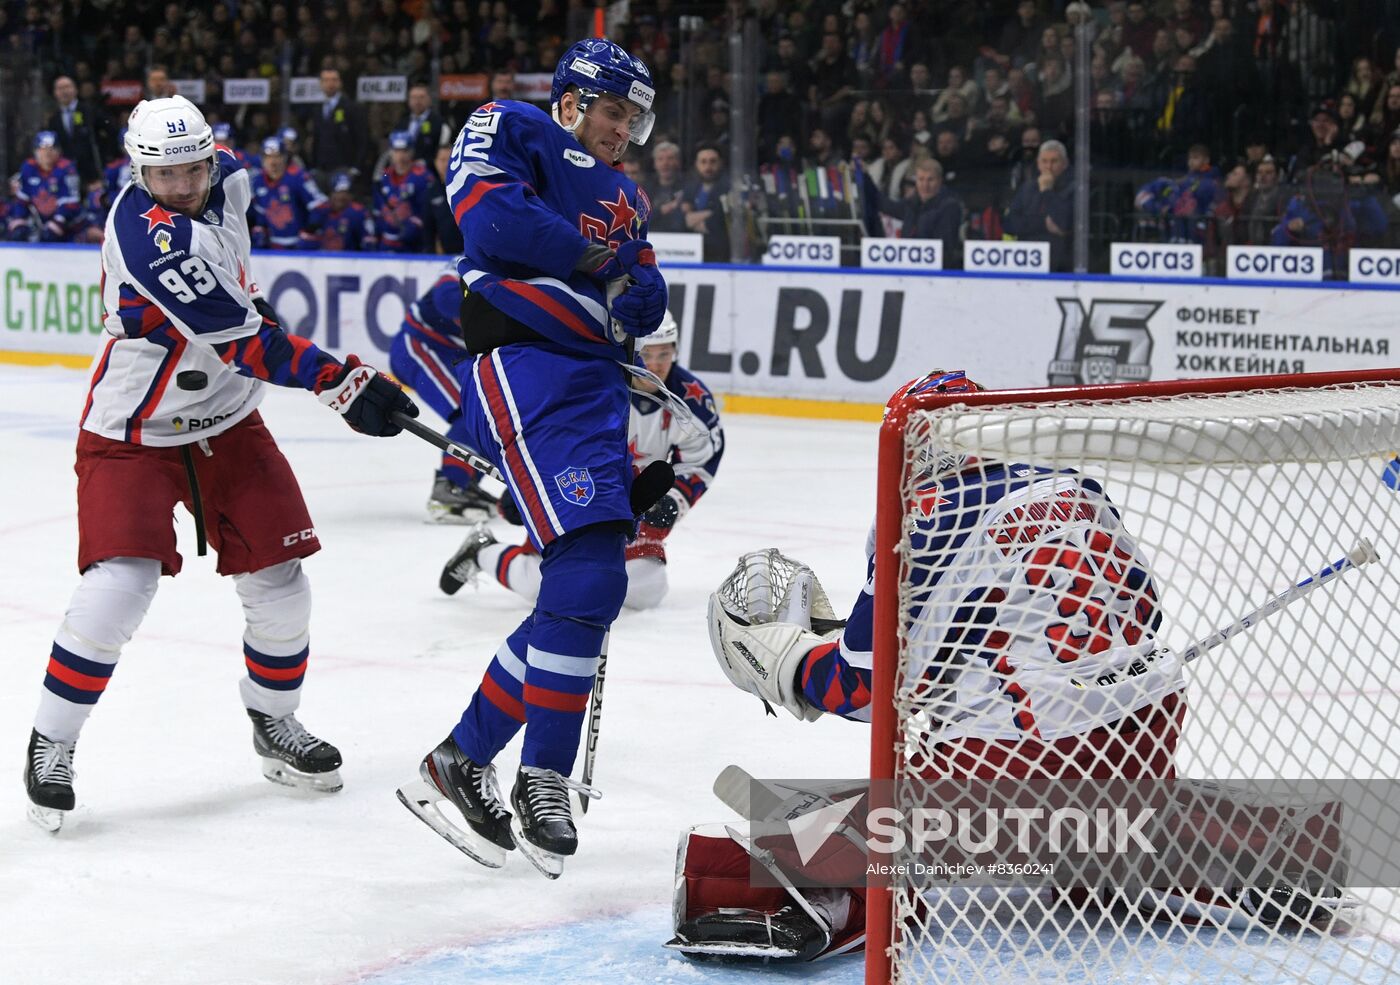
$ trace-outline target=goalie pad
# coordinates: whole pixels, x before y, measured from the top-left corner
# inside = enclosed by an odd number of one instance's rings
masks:
[[[1191,873],[1190,885],[1143,888],[1137,904],[1147,915],[1175,919],[1183,923],[1205,923],[1232,930],[1248,930],[1259,926],[1331,929],[1358,903],[1344,888],[1348,874],[1348,859],[1342,833],[1342,802],[1317,798],[1266,796],[1247,788],[1194,779],[1177,781],[1173,791],[1175,840],[1162,858],[1160,872]]]
[[[768,865],[752,854],[746,825],[704,824],[682,831],[678,848],[673,916],[674,938],[664,946],[691,956],[770,960],[775,959],[812,960],[860,948],[864,940],[864,895],[862,890],[798,890],[779,873],[770,869],[781,886],[752,886],[751,865]]]

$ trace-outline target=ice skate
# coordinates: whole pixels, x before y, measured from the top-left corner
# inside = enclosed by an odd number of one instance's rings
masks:
[[[596,789],[574,781],[552,770],[521,766],[511,797],[517,816],[512,826],[517,846],[526,857],[542,874],[551,879],[557,879],[562,872],[564,859],[574,854],[577,848],[577,832],[572,818],[569,791],[574,790],[586,797],[595,798],[602,796]]]
[[[435,832],[476,862],[491,868],[500,868],[505,864],[506,853],[517,846],[510,829],[511,816],[505,808],[493,765],[482,766],[465,757],[450,736],[425,757],[420,766],[420,779],[400,787],[396,793],[400,801]],[[467,827],[452,823],[438,806],[444,800],[462,814]]]
[[[26,791],[31,802],[28,811],[29,818],[41,827],[54,834],[59,831],[68,813],[75,807],[75,795],[72,784],[73,776],[72,764],[75,742],[61,742],[52,740],[31,729],[24,776]]]
[[[275,783],[300,789],[321,792],[337,792],[344,786],[338,770],[343,761],[338,749],[308,732],[292,714],[274,718],[248,708],[254,729],[254,748],[262,758],[264,777]]]
[[[428,522],[443,524],[470,524],[482,522],[496,514],[497,499],[484,491],[478,485],[463,487],[454,484],[445,475],[437,474],[427,505]]]
[[[449,560],[441,573],[439,585],[442,591],[449,595],[454,595],[464,585],[470,583],[474,584],[477,576],[482,569],[477,560],[480,551],[487,546],[498,542],[484,521],[473,526],[459,548]]]

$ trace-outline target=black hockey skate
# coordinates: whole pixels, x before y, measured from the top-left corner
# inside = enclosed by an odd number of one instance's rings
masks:
[[[577,832],[572,818],[569,790],[575,790],[585,797],[596,798],[602,796],[597,790],[563,776],[556,771],[522,765],[510,798],[518,815],[512,826],[517,846],[530,862],[546,877],[555,879],[562,875],[563,859],[574,854],[577,848]]]
[[[493,765],[481,766],[464,756],[450,735],[424,758],[419,771],[421,779],[400,787],[397,792],[398,799],[413,813],[442,837],[472,859],[487,867],[500,868],[505,864],[506,853],[516,847],[510,828],[511,814],[505,809]],[[450,803],[463,815],[467,828],[450,822],[437,805],[443,801]]]
[[[496,514],[497,499],[476,485],[465,488],[454,484],[445,475],[437,474],[427,505],[429,522],[444,524],[470,524],[485,521]]]
[[[49,832],[56,833],[62,826],[67,812],[72,811],[75,805],[75,795],[72,784],[73,776],[72,764],[75,742],[61,742],[52,740],[31,729],[24,776],[26,791],[31,802],[28,812],[30,819]]]
[[[344,786],[337,768],[343,764],[338,748],[310,734],[292,714],[274,718],[251,709],[246,709],[254,728],[253,742],[255,750],[262,757],[263,775],[272,782],[295,788],[320,792],[337,792]]]
[[[472,527],[460,547],[449,560],[442,571],[439,584],[442,591],[449,595],[453,595],[467,583],[475,583],[477,576],[482,569],[477,560],[480,551],[487,546],[498,542],[484,521]]]
[[[691,956],[734,960],[747,959],[811,961],[831,943],[831,933],[797,905],[786,905],[774,913],[742,908],[722,908],[681,923],[677,929],[677,936],[664,946]]]

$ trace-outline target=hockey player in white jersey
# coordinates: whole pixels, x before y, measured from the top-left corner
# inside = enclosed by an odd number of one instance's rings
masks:
[[[633,470],[638,473],[655,461],[670,461],[676,477],[673,487],[639,519],[637,534],[625,552],[628,587],[623,607],[634,610],[652,609],[662,601],[668,588],[665,538],[714,483],[724,448],[723,432],[712,393],[700,379],[676,362],[679,329],[669,311],[656,332],[639,340],[639,352],[647,368],[689,410],[692,420],[682,421],[675,406],[663,406],[647,395],[658,390],[657,384],[641,377],[634,378],[629,423],[629,443],[633,456]],[[521,545],[499,543],[484,522],[475,526],[442,570],[439,587],[450,596],[483,571],[503,586],[533,603],[539,592],[541,557],[527,538]]]
[[[417,416],[417,408],[398,386],[351,355],[344,364],[308,341],[286,333],[257,286],[249,263],[249,175],[226,148],[216,147],[211,130],[196,106],[177,96],[143,101],[131,113],[124,145],[131,160],[132,182],[118,195],[107,218],[102,255],[102,293],[107,341],[96,357],[77,444],[80,583],[55,637],[26,758],[25,781],[34,820],[55,831],[74,805],[73,756],[78,734],[111,677],[120,653],[146,614],[161,575],[180,572],[172,510],[182,502],[194,517],[199,554],[213,546],[220,574],[232,577],[245,613],[240,691],[267,779],[322,792],[340,789],[340,752],[304,729],[296,716],[309,650],[310,588],[299,561],[320,547],[294,475],[256,411],[268,383],[312,390],[357,432],[386,437],[401,430],[389,417],[395,411]]]

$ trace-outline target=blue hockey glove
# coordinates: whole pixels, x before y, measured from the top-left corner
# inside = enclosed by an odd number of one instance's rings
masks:
[[[360,361],[357,356],[350,355],[335,377],[328,383],[317,387],[316,392],[320,401],[343,416],[347,424],[354,430],[367,435],[385,437],[398,434],[402,429],[390,416],[392,412],[401,412],[415,418],[419,415],[417,406],[396,383]]]
[[[628,335],[647,336],[659,327],[667,309],[667,288],[664,279],[657,268],[653,247],[644,240],[627,241],[619,246],[616,258],[633,282],[611,302],[611,315]]]

